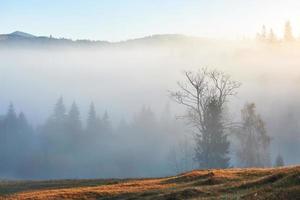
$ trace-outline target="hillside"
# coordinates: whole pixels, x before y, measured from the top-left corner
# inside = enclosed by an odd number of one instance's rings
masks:
[[[215,170],[197,170],[171,177],[147,179],[129,179],[93,180],[69,180],[35,181],[2,181],[0,185],[1,199],[300,199],[300,165],[293,167],[261,169],[259,168]]]
[[[55,38],[51,36],[37,36],[27,33],[19,31],[17,31],[7,34],[0,34],[0,47],[63,47],[61,46],[70,47],[76,47],[97,46],[101,46],[109,44],[109,42],[105,41],[80,40],[73,40],[65,38]]]
[[[38,48],[43,47],[121,47],[144,46],[171,45],[190,45],[196,42],[201,45],[206,44],[214,44],[212,39],[197,37],[188,36],[176,34],[167,34],[146,36],[141,38],[137,38],[121,41],[115,42],[103,41],[91,40],[87,39],[75,40],[64,38],[58,38],[50,36],[35,36],[35,35],[19,31],[17,31],[7,34],[0,34],[0,47],[34,47]]]

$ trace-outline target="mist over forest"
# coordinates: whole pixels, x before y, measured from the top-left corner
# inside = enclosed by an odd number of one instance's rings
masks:
[[[203,68],[219,70],[229,75],[232,79],[241,83],[236,95],[230,98],[226,106],[226,117],[236,122],[241,122],[241,111],[246,103],[255,103],[257,115],[264,121],[266,131],[270,139],[270,161],[269,166],[273,166],[277,156],[281,154],[286,165],[300,164],[300,136],[300,108],[299,104],[300,72],[299,41],[264,40],[264,36],[257,39],[230,40],[212,39],[175,35],[161,35],[116,43],[109,43],[93,45],[66,45],[37,43],[33,45],[28,41],[22,45],[4,43],[0,45],[0,89],[1,93],[0,108],[0,131],[1,143],[0,159],[8,162],[1,162],[0,171],[3,178],[32,179],[55,178],[103,178],[126,177],[150,177],[170,175],[200,167],[194,159],[194,143],[193,131],[186,121],[179,118],[185,111],[185,107],[174,102],[170,97],[170,91],[177,90],[177,81],[184,81],[184,71],[196,71]],[[242,166],[237,157],[238,140],[234,134],[230,134],[230,167]]]

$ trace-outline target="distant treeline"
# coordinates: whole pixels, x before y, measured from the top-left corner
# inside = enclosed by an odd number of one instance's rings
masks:
[[[205,131],[200,132],[203,136],[198,133],[192,135],[193,131],[181,120],[177,120],[171,112],[170,107],[166,106],[161,115],[157,116],[149,107],[143,107],[135,116],[133,120],[123,119],[118,126],[112,126],[108,113],[99,116],[93,103],[90,105],[86,122],[82,121],[79,109],[75,102],[67,109],[62,98],[59,98],[54,106],[53,112],[42,125],[34,128],[28,121],[24,113],[16,113],[13,104],[9,105],[7,113],[0,118],[0,178],[35,179],[80,178],[153,177],[170,175],[197,168],[222,168],[233,167],[231,161],[234,156],[238,162],[237,167],[266,167],[271,166],[271,161],[269,149],[271,139],[267,133],[264,122],[256,111],[254,103],[246,104],[241,111],[241,120],[238,125],[226,130],[222,121],[222,110],[218,109],[217,101],[213,98],[209,101],[205,116]],[[278,155],[275,162],[276,167],[284,165],[282,156]],[[235,152],[228,153],[233,140],[238,141]],[[194,115],[190,115],[191,119],[195,119]]]
[[[261,30],[256,36],[257,40],[261,42],[275,43],[282,42],[288,42],[288,43],[297,41],[296,37],[293,34],[293,32],[291,24],[289,21],[286,21],[283,33],[284,33],[282,38],[279,38],[276,34],[272,28],[271,27],[268,31],[265,25],[263,25]]]
[[[110,121],[107,111],[100,118],[97,114],[93,102],[90,106],[86,122],[82,122],[79,110],[75,102],[71,106],[67,111],[62,98],[59,98],[50,117],[41,126],[34,128],[27,120],[24,113],[17,114],[12,103],[10,105],[7,112],[0,120],[0,177],[5,178],[27,178],[31,179],[40,178],[93,178],[155,176],[176,173],[174,166],[169,158],[171,144],[178,143],[174,140],[179,137],[181,129],[179,124],[171,115],[169,109],[166,109],[161,117],[156,117],[154,113],[150,108],[144,107],[138,112],[132,122],[128,123],[124,118],[117,127],[113,128]]]

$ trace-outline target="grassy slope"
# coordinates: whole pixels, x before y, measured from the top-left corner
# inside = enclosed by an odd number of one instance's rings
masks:
[[[300,166],[295,167],[260,169],[255,168],[251,169],[204,170],[198,170],[182,174],[172,177],[153,179],[103,180],[68,180],[46,181],[29,181],[7,182],[0,182],[0,199],[143,199],[238,199],[300,199]]]

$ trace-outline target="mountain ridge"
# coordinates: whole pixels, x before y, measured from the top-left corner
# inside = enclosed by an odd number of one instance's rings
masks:
[[[31,38],[36,37],[36,36],[25,32],[19,31],[15,31],[7,35],[17,36]]]
[[[190,36],[185,35],[181,34],[156,34],[143,37],[130,39],[121,41],[114,42],[102,40],[98,40],[80,39],[76,40],[64,38],[58,38],[50,36],[38,36],[28,33],[20,31],[16,31],[6,34],[0,34],[0,45],[5,46],[9,45],[14,46],[28,46],[32,45],[37,46],[51,46],[55,45],[64,46],[92,46],[115,45],[122,45],[127,44],[134,45],[147,43],[145,44],[151,44],[155,45],[159,43],[185,42],[187,41],[194,40],[209,41],[209,39],[205,38]]]

